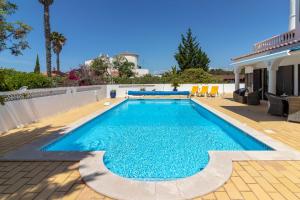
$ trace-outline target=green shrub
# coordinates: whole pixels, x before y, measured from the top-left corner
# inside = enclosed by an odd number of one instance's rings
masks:
[[[0,83],[0,87],[1,91],[10,91],[17,90],[22,87],[27,85],[28,89],[42,88],[46,88],[53,87],[53,80],[41,74],[32,73],[20,72],[17,71],[12,69],[0,69],[0,74],[3,74],[0,76],[3,76],[2,80]]]
[[[174,87],[175,88],[180,87],[179,81],[178,78],[174,78],[171,84],[173,88]]]
[[[179,79],[180,83],[215,83],[219,81],[212,76],[212,75],[200,68],[191,68],[185,70],[179,74]]]
[[[0,69],[0,91],[4,91],[6,87],[5,82],[5,76],[4,71]]]
[[[161,77],[150,75],[146,75],[142,77],[135,77],[131,78],[123,77],[117,77],[113,78],[114,83],[119,84],[154,84],[167,83],[165,79]]]
[[[52,78],[52,87],[63,87],[67,85],[65,83],[68,78],[63,76],[55,76],[53,77]]]
[[[175,75],[175,74],[166,73],[161,77],[150,75],[148,75],[141,77],[128,78],[120,77],[113,78],[114,83],[119,84],[156,84],[171,83],[171,84],[175,81],[177,85],[184,83],[215,83],[220,82],[220,81],[212,76],[212,75],[200,68],[192,68],[190,69],[186,69],[186,70]]]

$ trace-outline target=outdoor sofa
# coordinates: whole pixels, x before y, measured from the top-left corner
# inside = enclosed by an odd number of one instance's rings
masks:
[[[234,90],[233,97],[234,101],[244,104],[248,103],[247,102],[247,96],[246,98],[245,94],[247,91],[247,89],[246,88],[242,88],[240,89],[239,89],[235,91]]]
[[[247,104],[250,105],[259,105],[260,103],[260,91],[255,91],[251,93],[248,93],[247,98]]]
[[[272,115],[283,116],[286,114],[287,114],[288,106],[286,101],[281,97],[277,96],[274,94],[270,93],[266,93],[266,94],[268,101],[268,113]]]
[[[234,101],[245,104],[252,105],[259,105],[260,103],[260,91],[257,91],[249,93],[246,96],[247,89],[245,88],[244,88],[234,91],[233,96]]]

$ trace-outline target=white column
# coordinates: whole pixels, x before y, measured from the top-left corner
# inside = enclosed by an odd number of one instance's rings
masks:
[[[270,63],[269,65],[268,63],[268,69],[267,67],[269,76],[268,79],[268,92],[271,93],[276,94],[276,77],[277,67],[272,66],[273,64],[274,63]]]
[[[299,95],[298,92],[299,94],[298,90],[299,92],[298,88],[299,90],[298,85],[299,78],[298,75],[298,71],[299,69],[298,64],[295,64],[294,67],[294,95],[297,96]]]
[[[238,90],[240,87],[240,71],[242,71],[238,68],[235,68],[234,72],[235,74],[235,90]]]
[[[296,12],[297,14],[297,7],[296,3],[297,4],[296,0],[290,0],[290,10],[289,25],[289,31],[296,29],[296,23],[297,19],[296,16],[297,18]]]

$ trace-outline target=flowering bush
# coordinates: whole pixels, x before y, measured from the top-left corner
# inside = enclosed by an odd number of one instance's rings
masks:
[[[71,70],[68,75],[68,78],[69,80],[78,81],[80,80],[79,76],[77,74],[76,70]]]

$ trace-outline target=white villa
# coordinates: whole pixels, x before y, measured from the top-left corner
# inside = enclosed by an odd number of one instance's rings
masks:
[[[241,70],[245,69],[245,76],[246,88],[251,91],[255,91],[262,90],[262,97],[264,98],[266,92],[272,93],[278,95],[287,94],[285,95],[298,96],[300,93],[300,83],[299,79],[300,73],[299,67],[300,63],[300,0],[290,0],[290,7],[289,28],[288,32],[277,35],[255,44],[251,53],[237,57],[232,59],[235,73],[235,88],[239,89],[240,85],[239,83]]]
[[[117,55],[118,56],[122,56],[126,58],[128,62],[130,62],[134,64],[134,68],[133,71],[136,75],[138,77],[144,76],[150,73],[148,69],[141,69],[139,66],[139,55],[134,53],[125,52]],[[89,66],[91,64],[92,60],[87,60],[86,62],[85,60],[85,65]],[[106,56],[110,58],[109,59],[111,64],[113,63],[113,60],[115,56],[113,57],[109,57],[107,54]],[[111,69],[108,71],[111,73],[113,73],[117,70]],[[104,55],[100,54],[99,57],[103,56]]]

